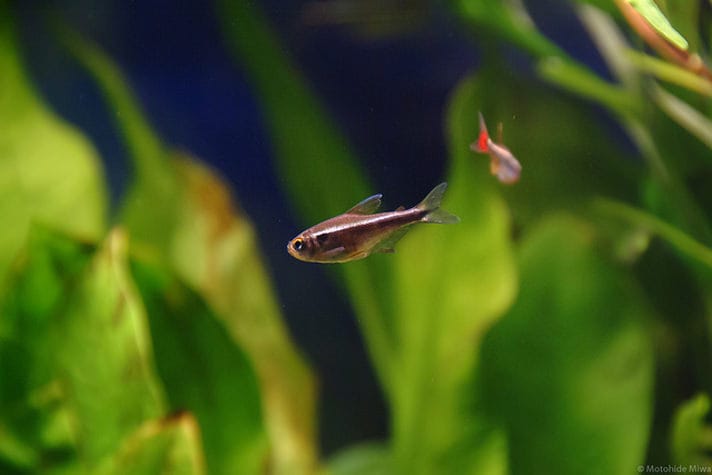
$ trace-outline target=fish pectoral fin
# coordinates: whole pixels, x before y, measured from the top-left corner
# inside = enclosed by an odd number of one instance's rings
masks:
[[[327,251],[326,251],[322,254],[324,257],[333,258],[337,257],[345,253],[345,247],[341,246],[334,248]]]
[[[350,209],[343,214],[356,214],[365,215],[370,214],[374,212],[380,207],[381,203],[382,194],[376,194],[365,199],[360,202]]]
[[[395,253],[395,249],[391,247],[382,247],[384,248],[380,248],[377,252],[381,253],[385,253],[390,254]]]

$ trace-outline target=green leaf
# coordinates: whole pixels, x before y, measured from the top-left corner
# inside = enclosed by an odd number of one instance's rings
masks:
[[[52,323],[51,317],[58,312],[71,286],[91,259],[92,251],[90,247],[34,225],[30,231],[27,243],[20,253],[20,258],[9,274],[4,294],[0,298],[0,459],[17,467],[31,470],[42,462],[48,468],[64,464],[74,450],[71,430],[67,422],[67,412],[63,404],[63,394],[55,373],[54,356],[50,346]]]
[[[684,466],[696,465],[709,466],[712,462],[709,452],[712,448],[712,427],[706,420],[710,407],[709,397],[705,394],[700,394],[682,404],[676,409],[673,422],[671,442],[672,456],[675,463]]]
[[[85,238],[98,239],[105,228],[106,212],[106,198],[101,165],[93,147],[79,132],[56,116],[43,104],[29,83],[13,34],[7,2],[0,2],[0,105],[0,121],[3,125],[0,134],[0,213],[3,229],[0,235],[0,278],[4,276],[12,259],[25,241],[32,222],[40,222]]]
[[[625,0],[661,35],[668,41],[679,49],[686,51],[689,46],[687,41],[670,23],[666,16],[661,12],[656,3],[652,0]]]
[[[393,309],[398,343],[394,375],[396,390],[392,401],[393,421],[393,450],[401,473],[436,473],[459,464],[448,456],[470,431],[481,424],[482,413],[465,417],[465,409],[472,401],[470,376],[478,366],[477,356],[481,339],[487,330],[509,306],[515,293],[516,277],[509,233],[509,217],[506,207],[497,190],[497,182],[489,174],[486,166],[479,167],[468,147],[475,132],[479,83],[472,79],[462,82],[454,94],[448,112],[448,141],[452,159],[449,175],[450,186],[442,207],[459,215],[462,221],[456,225],[416,229],[401,243],[393,260]],[[464,473],[476,473],[476,465],[458,467]]]
[[[635,208],[626,204],[603,198],[598,198],[593,203],[594,209],[603,214],[619,218],[657,235],[666,241],[683,256],[705,266],[712,271],[712,250],[688,235],[680,229],[647,212]]]
[[[507,433],[511,474],[627,473],[644,461],[652,414],[652,358],[650,338],[645,328],[649,310],[639,291],[624,272],[599,254],[593,231],[585,222],[566,216],[550,216],[529,232],[523,241],[520,255],[521,283],[519,295],[513,307],[488,335],[483,348],[483,380],[488,408],[501,418]]]
[[[173,410],[187,410],[194,414],[200,426],[207,464],[210,473],[222,474],[245,473],[260,473],[266,462],[268,444],[263,423],[258,382],[250,362],[204,302],[197,294],[168,273],[137,260],[131,267],[146,306],[152,333],[158,370]]]
[[[120,449],[104,463],[97,473],[104,475],[114,474],[118,475],[129,474],[135,475],[165,473],[180,475],[201,475],[207,473],[203,459],[199,428],[192,416],[186,413],[182,413],[165,419],[147,421],[124,441]]]
[[[3,333],[0,342],[1,397],[3,402],[0,423],[4,437],[0,437],[0,453],[19,466],[43,471],[75,466],[94,467],[116,450],[123,439],[147,419],[161,416],[163,409],[162,395],[152,370],[151,348],[142,306],[135,293],[126,269],[125,238],[120,232],[114,232],[96,254],[91,246],[79,244],[64,236],[40,230],[33,234],[26,256],[12,276],[7,292],[0,302],[0,319]]]
[[[493,32],[534,55],[538,57],[547,56],[560,56],[564,53],[552,42],[538,31],[535,26],[522,3],[514,2],[504,2],[497,0],[456,0],[454,4],[458,13],[466,22],[471,24],[477,30],[482,29]]]
[[[367,443],[350,447],[340,452],[329,460],[328,465],[328,469],[323,473],[330,475],[360,475],[364,474],[375,475],[389,475],[393,473],[392,461],[389,449],[385,445],[374,443]]]
[[[55,349],[55,370],[63,392],[67,394],[68,407],[76,419],[73,427],[78,444],[78,451],[83,461],[92,465],[116,449],[120,441],[147,419],[162,416],[164,405],[163,395],[154,373],[150,338],[145,312],[128,273],[126,250],[126,235],[114,230],[94,256],[69,294],[66,305],[52,321],[50,347]]]
[[[121,219],[138,245],[149,248],[178,271],[179,275],[200,292],[218,317],[222,320],[232,338],[244,348],[258,374],[263,401],[264,416],[271,443],[272,465],[276,473],[308,473],[316,467],[316,391],[313,375],[290,339],[263,263],[251,223],[235,206],[227,186],[215,172],[194,159],[183,154],[168,152],[142,117],[140,109],[118,69],[99,49],[71,34],[66,34],[72,51],[102,86],[113,109],[120,111],[117,116],[133,158],[137,175],[132,191],[125,204]]]

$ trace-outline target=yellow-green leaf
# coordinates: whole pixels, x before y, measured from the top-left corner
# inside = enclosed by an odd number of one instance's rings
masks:
[[[627,473],[644,462],[652,417],[653,365],[651,341],[646,326],[651,313],[639,290],[625,273],[596,250],[596,234],[588,224],[568,216],[551,216],[532,229],[523,240],[519,261],[521,272],[520,291],[514,306],[487,336],[483,350],[484,386],[488,411],[500,417],[506,430],[511,474],[570,474]]]
[[[194,414],[200,426],[208,472],[216,474],[260,473],[268,458],[268,442],[263,421],[257,377],[250,362],[203,300],[192,290],[168,272],[141,260],[136,260],[131,267],[146,307],[151,330],[158,373],[164,385],[172,410],[187,410]]]
[[[182,413],[163,419],[147,421],[133,433],[126,438],[117,452],[110,457],[96,472],[101,475],[152,475],[162,473],[174,475],[202,475],[207,473],[204,463],[200,441],[200,431],[194,418],[189,413]]]
[[[136,178],[122,212],[122,220],[138,245],[150,248],[178,271],[185,280],[200,291],[216,314],[224,323],[230,334],[247,352],[259,377],[267,430],[270,437],[272,464],[277,473],[308,473],[316,467],[315,384],[311,372],[290,340],[260,255],[251,222],[235,208],[229,189],[215,172],[190,157],[168,152],[152,131],[117,67],[97,48],[71,34],[69,43],[76,56],[101,84],[111,107],[126,114],[116,113],[135,164]]]
[[[105,228],[106,198],[101,165],[94,149],[85,137],[50,111],[37,96],[22,65],[20,54],[14,38],[7,2],[3,1],[0,5],[0,129],[0,214],[3,230],[0,234],[0,277],[4,275],[11,261],[24,242],[32,222],[40,222],[86,238],[98,239]]]

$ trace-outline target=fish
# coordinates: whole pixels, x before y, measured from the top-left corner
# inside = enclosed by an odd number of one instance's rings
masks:
[[[512,184],[517,182],[520,178],[522,166],[519,162],[508,148],[501,143],[496,143],[492,139],[489,134],[481,111],[479,114],[479,123],[480,129],[477,141],[470,144],[470,149],[476,152],[489,154],[490,158],[490,172],[497,177],[500,182],[506,184]],[[500,134],[499,141],[501,142],[501,123],[500,126]]]
[[[440,208],[442,198],[448,184],[444,182],[435,187],[418,205],[408,209],[400,207],[394,211],[375,213],[381,204],[382,194],[370,196],[343,213],[313,226],[302,232],[286,244],[289,254],[302,261],[320,263],[342,263],[362,259],[374,253],[395,253],[394,246],[414,224],[423,223],[452,224],[460,221],[458,217]]]

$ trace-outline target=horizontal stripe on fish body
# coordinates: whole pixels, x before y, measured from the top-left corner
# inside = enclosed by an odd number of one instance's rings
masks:
[[[413,224],[424,222],[441,223],[445,224],[458,222],[459,218],[438,208],[447,183],[442,183],[431,191],[421,203],[411,208],[373,214],[369,214],[377,209],[380,204],[381,195],[371,196],[344,213],[320,223],[302,232],[288,243],[288,252],[297,259],[309,262],[332,263],[345,262],[363,258],[375,252],[393,252],[393,246],[407,231]]]

